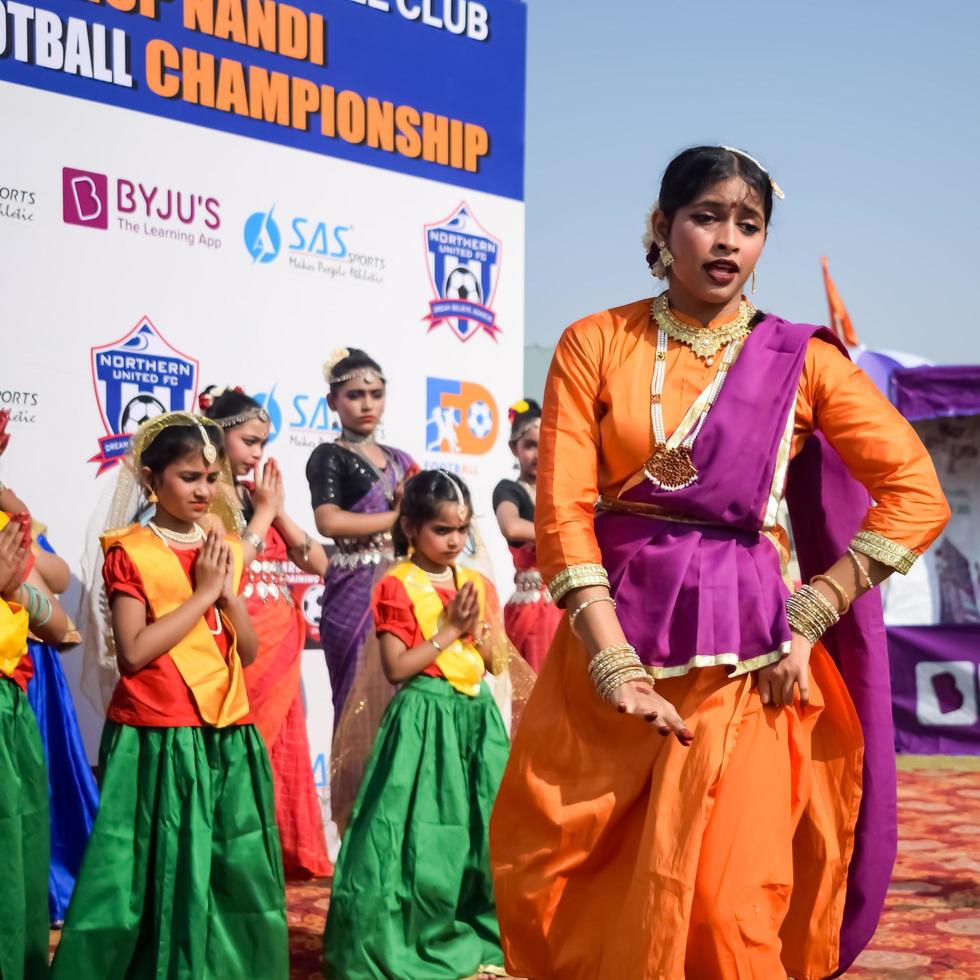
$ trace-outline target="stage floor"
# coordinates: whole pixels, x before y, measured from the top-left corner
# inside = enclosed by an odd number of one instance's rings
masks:
[[[883,917],[873,941],[846,976],[882,980],[974,980],[980,973],[980,758],[938,758],[900,757],[898,800],[900,825],[898,858]],[[321,941],[328,900],[328,881],[288,885],[287,892],[291,955],[293,980],[310,980],[321,977]],[[57,941],[57,933],[52,933],[52,950]]]

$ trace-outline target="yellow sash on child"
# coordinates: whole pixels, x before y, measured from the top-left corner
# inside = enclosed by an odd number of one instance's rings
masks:
[[[428,575],[411,561],[404,561],[394,566],[388,573],[402,581],[413,607],[414,614],[424,638],[428,641],[437,633],[445,618],[445,608]],[[483,658],[472,642],[459,639],[448,646],[437,656],[435,663],[455,690],[472,697],[479,695],[482,679],[486,669]],[[472,582],[477,591],[481,621],[485,616],[485,584],[481,575],[476,571],[456,566],[455,575],[459,588],[467,582]]]
[[[26,652],[28,631],[28,613],[19,603],[0,600],[0,675],[11,676]]]
[[[199,619],[190,632],[168,652],[189,690],[205,724],[219,728],[233,724],[249,713],[249,704],[234,632],[228,618],[222,615],[221,620],[231,639],[227,661],[223,657],[204,618]],[[123,548],[138,570],[154,618],[158,620],[190,599],[193,590],[178,557],[148,528],[132,524],[129,528],[105,534],[101,539],[104,552],[117,543]],[[240,540],[228,536],[234,562],[233,580],[236,593],[241,579],[243,563]]]
[[[6,601],[0,598],[0,675],[11,676],[25,653],[28,633],[28,613],[19,603]],[[9,523],[9,516],[0,510],[0,530]]]

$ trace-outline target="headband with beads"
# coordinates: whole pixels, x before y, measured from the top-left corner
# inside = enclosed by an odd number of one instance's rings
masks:
[[[133,457],[137,466],[141,465],[142,455],[164,429],[177,425],[196,426],[203,441],[202,454],[208,464],[214,463],[218,455],[218,450],[208,435],[207,427],[199,417],[189,412],[178,411],[155,416],[141,424],[133,438],[132,449]],[[211,419],[206,421],[210,424],[214,424]]]
[[[458,518],[461,523],[466,521],[469,517],[469,509],[466,503],[463,492],[459,484],[447,470],[440,468],[433,471],[443,477],[452,487],[457,498],[458,510]]]
[[[350,350],[346,348],[341,348],[335,350],[323,364],[323,373],[328,385],[342,384],[359,377],[364,384],[372,384],[379,379],[382,383],[386,383],[386,379],[382,372],[369,367],[355,368],[341,375],[334,374],[336,366],[350,355]]]

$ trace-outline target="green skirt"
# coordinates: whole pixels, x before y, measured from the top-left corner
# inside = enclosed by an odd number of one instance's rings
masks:
[[[324,940],[326,977],[338,980],[393,978],[400,980],[454,980],[474,975],[482,965],[503,965],[489,862],[488,823],[509,750],[509,741],[499,711],[485,684],[475,699],[456,692],[444,679],[418,675],[397,694],[386,711],[367,766],[336,866]]]
[[[263,742],[254,726],[143,728],[106,722],[100,750],[103,778],[99,807],[52,968],[52,976],[73,980],[111,980],[115,978],[276,980],[289,976],[284,882],[279,839],[275,822],[271,770]]]
[[[49,952],[48,885],[50,854],[50,835],[47,775],[42,744],[36,720],[26,696],[14,682],[0,677],[0,979],[13,980],[47,976]]]

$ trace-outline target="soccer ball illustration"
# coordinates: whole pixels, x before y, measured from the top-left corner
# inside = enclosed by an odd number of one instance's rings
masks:
[[[474,436],[481,439],[489,435],[493,427],[493,415],[490,407],[485,401],[474,401],[469,407],[467,413],[467,425]]]
[[[141,424],[147,420],[165,412],[163,404],[154,396],[147,394],[138,394],[127,403],[121,415],[120,424],[121,433],[128,434],[135,433]]]
[[[302,596],[301,605],[302,611],[304,618],[309,625],[313,627],[318,627],[322,612],[322,601],[324,590],[324,585],[313,585],[306,589]]]
[[[444,294],[445,298],[463,300],[482,304],[482,295],[479,280],[469,267],[461,266],[452,270],[447,277]]]

